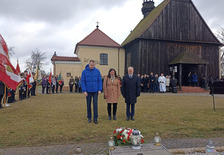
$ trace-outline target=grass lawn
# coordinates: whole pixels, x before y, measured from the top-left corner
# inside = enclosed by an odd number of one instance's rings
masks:
[[[153,139],[155,132],[159,132],[162,138],[162,139],[183,138],[191,138],[198,137],[203,138],[220,137],[224,137],[224,98],[216,97],[216,112],[213,112],[212,105],[212,96],[198,96],[150,95],[142,94],[136,105],[135,121],[126,121],[124,100],[121,96],[118,104],[117,121],[109,121],[108,119],[105,100],[103,99],[103,95],[99,95],[98,108],[99,116],[98,120],[100,124],[96,125],[94,123],[88,124],[86,116],[86,102],[83,94],[73,94],[65,93],[61,94],[39,95],[13,104],[9,107],[0,110],[0,148],[3,148],[11,146],[34,146],[73,143],[98,142],[107,142],[116,127],[125,127],[136,128],[140,130],[147,141],[148,140]]]

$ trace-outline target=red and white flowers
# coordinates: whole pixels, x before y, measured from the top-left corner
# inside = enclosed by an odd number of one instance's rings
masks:
[[[115,144],[116,146],[121,145],[131,145],[131,141],[133,129],[129,128],[121,127],[120,128],[116,128],[113,133],[114,133],[114,138]],[[141,140],[141,144],[144,143],[143,137],[144,138],[141,134],[140,130],[139,133],[140,131]]]

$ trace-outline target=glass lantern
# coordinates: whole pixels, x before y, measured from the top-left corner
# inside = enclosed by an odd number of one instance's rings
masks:
[[[75,154],[82,154],[82,149],[81,151],[80,145],[78,145],[75,151]]]
[[[154,138],[154,143],[156,146],[160,146],[161,144],[161,139],[159,135],[159,133],[156,133],[155,137]]]
[[[206,155],[216,155],[217,151],[215,150],[215,146],[213,144],[212,140],[209,140],[207,145],[206,146]]]
[[[141,144],[140,146],[141,142],[141,138],[139,130],[135,129],[134,129],[132,133],[132,140],[131,138],[132,145],[132,149],[138,150],[136,149],[141,149]]]
[[[114,139],[113,141],[113,137],[110,137],[110,140],[108,142],[109,150],[114,150],[115,144]]]

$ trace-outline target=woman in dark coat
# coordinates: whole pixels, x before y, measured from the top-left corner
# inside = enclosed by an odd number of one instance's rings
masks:
[[[0,108],[2,108],[2,104],[1,104],[3,96],[4,96],[5,90],[5,85],[1,80],[0,82]]]
[[[126,119],[128,122],[131,116],[131,120],[134,121],[135,105],[135,104],[137,101],[137,97],[141,96],[140,95],[141,88],[140,85],[140,81],[138,77],[139,76],[133,75],[134,71],[133,67],[129,67],[128,70],[128,75],[127,75],[123,77],[122,86],[122,94],[125,99],[126,107],[126,113],[127,119]],[[131,113],[130,110],[130,105],[131,107]]]

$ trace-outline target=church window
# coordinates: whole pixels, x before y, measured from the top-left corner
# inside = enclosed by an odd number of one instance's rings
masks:
[[[100,56],[100,65],[108,65],[108,54],[105,53],[101,53]]]

